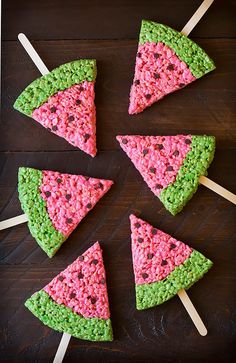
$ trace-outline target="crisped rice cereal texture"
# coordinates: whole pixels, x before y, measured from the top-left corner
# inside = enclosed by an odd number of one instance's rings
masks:
[[[162,202],[166,208],[174,215],[180,212],[196,191],[199,183],[200,176],[207,175],[207,170],[214,157],[215,147],[215,138],[212,136],[179,135],[175,136],[149,136],[125,135],[116,137],[120,145],[127,154],[151,190]]]
[[[72,145],[79,148],[93,157],[97,154],[96,141],[96,119],[95,96],[96,60],[78,60],[58,67],[48,74],[37,79],[26,88],[17,99],[14,105],[15,109],[33,118],[49,131],[65,139]]]
[[[18,186],[19,197],[23,211],[25,212],[29,220],[28,225],[31,233],[42,249],[46,252],[49,257],[53,256],[70,234],[104,194],[109,190],[113,182],[109,180],[99,179],[78,175],[62,174],[58,172],[48,171],[42,171],[31,168],[19,167]]]
[[[135,278],[136,304],[138,310],[146,309],[154,306],[159,305],[168,300],[177,294],[179,290],[189,288],[205,274],[212,267],[212,262],[197,251],[192,249],[184,243],[179,241],[167,234],[155,228],[141,219],[131,214],[130,218],[131,226],[131,231],[133,266]]]
[[[109,341],[113,340],[106,283],[105,272],[102,257],[102,252],[98,242],[97,242],[62,272],[53,279],[45,288],[34,294],[25,302],[25,306],[46,325],[58,331],[68,333],[77,338],[94,341]]]
[[[143,20],[141,28],[139,43],[136,59],[134,80],[130,93],[130,97],[129,114],[136,114],[141,112],[147,107],[161,99],[166,95],[180,89],[209,72],[215,69],[214,63],[203,50],[198,45],[182,34],[165,25],[160,24],[150,21]]]

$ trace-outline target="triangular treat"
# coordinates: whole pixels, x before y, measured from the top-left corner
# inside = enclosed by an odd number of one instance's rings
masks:
[[[215,69],[214,63],[203,50],[198,45],[182,34],[165,25],[160,24],[150,21],[143,20],[140,34],[138,50],[136,58],[135,73],[133,84],[131,88],[130,97],[129,114],[136,114],[142,112],[146,107],[150,106],[168,94],[180,89],[209,72]]]
[[[154,194],[159,197],[166,209],[174,215],[181,211],[184,206],[197,190],[200,176],[206,175],[209,166],[214,157],[215,145],[215,138],[211,136],[180,135],[174,136],[139,136],[135,135],[129,136],[117,136],[120,145],[129,157],[142,176],[145,181]]]
[[[41,290],[32,295],[26,302],[25,305],[31,312],[45,324],[51,328],[61,332],[65,332],[77,338],[94,341],[109,341],[113,340],[107,291],[105,271],[102,256],[102,251],[97,241],[94,245],[58,275],[47,285]]]
[[[96,61],[87,59],[74,61],[60,66],[49,73],[35,80],[23,91],[14,103],[14,108],[23,113],[33,118],[48,130],[65,139],[71,144],[79,148],[88,154],[94,157],[97,151],[96,146],[96,113],[94,101],[95,96],[94,87],[96,76]]]
[[[212,267],[212,262],[197,251],[167,234],[155,228],[135,215],[130,215],[131,226],[132,254],[135,279],[136,301],[137,309],[141,310],[161,304],[174,296],[182,289],[188,289],[206,273]]]
[[[85,216],[96,204],[99,200],[110,188],[113,182],[109,180],[99,179],[78,175],[62,174],[58,172],[43,170],[43,171],[31,168],[19,167],[18,184],[18,189],[21,206],[29,220],[28,225],[31,233],[43,250],[51,257],[55,254],[62,244]]]

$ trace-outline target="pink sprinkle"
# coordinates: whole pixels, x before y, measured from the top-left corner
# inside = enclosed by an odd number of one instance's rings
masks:
[[[130,97],[129,114],[134,114],[138,113],[159,100],[169,93],[173,92],[183,87],[192,82],[196,79],[191,73],[186,63],[180,60],[173,50],[161,42],[158,43],[148,42],[142,45],[139,45],[136,61],[135,70],[135,74],[133,84],[131,88]]]
[[[58,172],[48,171],[43,171],[43,177],[42,184],[40,188],[42,198],[45,200],[48,213],[54,227],[64,235],[68,237],[70,233],[74,230],[79,223],[85,216],[95,205],[98,201],[110,188],[113,182],[109,180],[99,179],[78,175],[62,174]]]
[[[181,166],[187,154],[191,148],[191,135],[163,136],[148,136],[127,135],[123,136],[116,136],[122,148],[127,154],[154,194],[157,196],[170,184],[174,182]]]
[[[63,304],[71,309],[76,313],[82,315],[83,317],[90,318],[94,317],[106,319],[110,317],[105,271],[102,256],[102,251],[98,242],[96,242],[93,246],[88,249],[82,256],[80,256],[62,272],[55,277],[49,284],[44,287],[44,289],[50,296],[53,300],[59,304]]]
[[[67,89],[49,97],[48,101],[34,111],[32,115],[34,119],[44,126],[44,127],[61,137],[65,138],[68,142],[94,157],[97,151],[96,146],[96,111],[94,101],[95,96],[94,89],[94,82],[85,81],[79,84],[76,84]]]
[[[155,228],[143,220],[138,218],[134,215],[130,215],[131,229],[132,248],[133,266],[135,278],[135,283],[138,285],[160,281],[166,278],[175,268],[181,264],[190,256],[192,249],[188,246],[165,233]]]

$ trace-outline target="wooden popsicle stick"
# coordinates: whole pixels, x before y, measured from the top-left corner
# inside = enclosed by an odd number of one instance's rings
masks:
[[[66,352],[71,336],[67,333],[63,333],[60,343],[57,350],[56,354],[54,358],[53,363],[60,363],[62,362]]]
[[[22,215],[17,216],[0,222],[0,230],[6,229],[19,224],[24,223],[28,221],[28,218],[26,214],[22,214]]]
[[[205,176],[201,176],[199,179],[199,183],[200,183],[213,191],[231,202],[234,204],[236,204],[236,195],[224,188],[219,185]]]
[[[20,42],[32,60],[43,76],[49,73],[51,73],[50,72],[32,45],[28,39],[23,33],[19,33],[18,36],[18,38]]]
[[[195,308],[192,303],[189,297],[184,289],[181,289],[178,293],[178,295],[180,299],[188,313],[198,331],[200,335],[205,336],[207,335],[207,330],[204,324]]]
[[[188,36],[193,29],[200,20],[205,13],[211,5],[212,4],[214,0],[204,0],[200,6],[187,23],[182,30],[181,33],[187,36]]]

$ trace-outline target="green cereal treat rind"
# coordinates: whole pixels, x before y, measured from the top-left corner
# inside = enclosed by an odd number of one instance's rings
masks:
[[[42,171],[31,168],[24,167],[20,167],[18,174],[18,188],[19,198],[23,212],[27,215],[28,219],[28,226],[30,231],[32,235],[40,246],[46,253],[50,258],[54,255],[63,243],[67,238],[54,228],[47,212],[46,203],[43,199],[40,194],[40,187],[42,183]]]
[[[191,40],[186,36],[175,30],[165,25],[157,23],[151,21],[143,20],[142,22],[140,36],[139,40],[139,44],[143,44],[147,42],[162,42],[174,50],[177,55],[182,61],[186,62],[190,69],[192,73],[196,78],[200,78],[207,73],[215,69],[215,65],[213,61],[206,53],[201,47]]]
[[[25,89],[19,96],[14,103],[13,107],[17,110],[28,116],[32,116],[33,111],[47,101],[49,97],[60,91],[62,91],[70,87],[75,84],[78,84],[84,81],[95,81],[97,72],[96,65],[96,60],[92,59],[83,59],[64,64],[53,70],[49,73],[35,80],[29,85]]]
[[[42,290],[32,295],[25,303],[25,306],[39,319],[47,326],[59,332],[65,332],[76,338],[94,341],[112,341],[113,337],[112,328],[110,319],[90,318],[85,318],[75,313],[69,308],[62,304],[59,304],[52,300],[48,294],[43,290]]]
[[[215,149],[215,137],[203,135],[204,136],[197,136],[193,135],[192,138],[191,149],[186,156],[182,165],[177,175],[176,180],[160,193],[159,197],[166,209],[170,211],[174,215],[180,212],[186,204],[192,197],[197,190],[199,184],[199,180],[200,176],[207,175],[207,170],[211,163],[214,157]]]
[[[199,252],[195,250],[193,250],[188,259],[185,260],[184,263],[176,267],[164,280],[148,284],[135,285],[136,295],[136,305],[138,310],[141,310],[153,307],[161,304],[175,296],[181,289],[188,289],[196,282],[203,277],[204,274],[212,267],[213,263]]]

